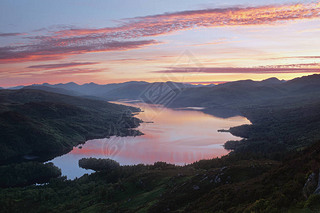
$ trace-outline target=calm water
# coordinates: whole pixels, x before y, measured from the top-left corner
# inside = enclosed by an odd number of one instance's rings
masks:
[[[144,111],[135,116],[148,123],[142,123],[138,129],[146,135],[134,137],[113,137],[106,139],[101,139],[89,140],[83,145],[76,147],[69,153],[56,158],[51,161],[62,170],[62,174],[67,176],[70,180],[81,176],[86,173],[91,173],[92,171],[83,169],[78,167],[78,160],[85,157],[106,158],[110,158],[116,160],[122,165],[129,165],[142,163],[145,164],[151,164],[158,161],[163,161],[180,165],[191,163],[203,159],[208,159],[224,155],[229,152],[221,146],[228,140],[240,139],[230,134],[216,131],[219,129],[228,129],[231,127],[250,123],[246,118],[239,116],[226,119],[219,118],[194,110],[174,110],[146,104],[137,104],[139,105],[130,104],[130,105],[139,107]]]

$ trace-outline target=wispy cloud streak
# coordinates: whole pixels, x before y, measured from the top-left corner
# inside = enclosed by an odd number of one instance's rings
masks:
[[[26,68],[35,69],[44,69],[46,70],[51,69],[55,69],[71,67],[76,67],[80,66],[93,65],[98,64],[98,62],[72,62],[68,63],[52,64],[36,65],[30,66]]]
[[[56,31],[56,37],[85,36],[102,36],[105,38],[121,38],[125,39],[138,38],[148,36],[153,36],[170,33],[181,30],[191,29],[197,27],[211,27],[228,26],[251,25],[271,24],[271,23],[302,19],[307,19],[320,17],[320,3],[315,3],[311,4],[279,5],[241,8],[237,7],[218,9],[211,9],[186,11],[134,18],[125,20],[126,22],[122,26],[109,28],[111,27],[96,29],[75,29]]]
[[[89,74],[102,72],[106,72],[108,69],[104,68],[106,69],[89,69],[76,68],[72,69],[65,69],[61,70],[53,71],[48,72],[47,74],[52,75],[72,75],[85,74]]]
[[[222,74],[231,73],[242,73],[259,74],[263,74],[270,73],[268,74],[285,73],[320,73],[320,67],[310,67],[304,64],[302,65],[295,65],[297,66],[289,65],[268,66],[260,67],[215,67],[197,68],[193,68],[183,67],[171,69],[169,68],[165,70],[153,71],[153,73],[205,73],[210,74],[208,73],[213,73],[217,74],[218,73]]]
[[[7,37],[16,36],[27,35],[24,33],[0,33],[0,37]]]
[[[136,49],[149,45],[159,44],[154,40],[144,40],[136,41],[145,37],[153,37],[183,30],[187,30],[202,27],[242,26],[249,25],[262,25],[294,20],[320,18],[320,3],[313,3],[305,4],[304,3],[292,5],[274,5],[242,8],[238,7],[185,11],[150,16],[138,17],[124,20],[122,25],[115,27],[108,27],[96,29],[77,29],[75,28],[55,31],[48,35],[29,37],[32,42],[24,45],[0,47],[0,62],[4,63],[13,62],[19,62],[37,60],[52,60],[64,58],[69,55],[82,54],[92,52],[117,51]],[[9,36],[8,33],[1,36]]]
[[[81,43],[76,43],[72,44],[54,40],[50,40],[46,41],[42,41],[36,44],[25,45],[21,46],[14,46],[0,47],[0,63],[14,62],[33,61],[43,61],[61,59],[71,55],[81,54],[94,52],[121,51],[140,48],[149,45],[153,44],[157,44],[158,42],[154,40],[130,41],[110,41],[102,43],[95,42]]]

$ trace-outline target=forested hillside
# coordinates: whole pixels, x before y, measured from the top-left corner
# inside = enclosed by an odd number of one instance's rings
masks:
[[[112,104],[104,101],[100,101],[64,95],[37,90],[22,89],[20,90],[1,90],[0,95],[0,161],[14,160],[25,155],[32,155],[47,158],[70,151],[72,147],[89,139],[107,137],[113,135],[137,135],[141,133],[130,129],[138,126],[140,121],[132,116],[132,113],[136,112],[140,109],[120,105]]]

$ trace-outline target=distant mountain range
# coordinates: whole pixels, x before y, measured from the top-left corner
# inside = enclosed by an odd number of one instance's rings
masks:
[[[12,90],[21,89],[35,89],[67,95],[77,96],[81,96],[94,99],[112,100],[127,99],[138,99],[144,92],[148,91],[148,88],[158,88],[171,84],[172,89],[176,89],[181,90],[186,88],[207,87],[211,87],[215,84],[205,85],[194,85],[185,83],[167,82],[160,82],[150,83],[143,81],[129,81],[131,82],[117,83],[101,85],[93,83],[89,83],[81,85],[77,84],[73,82],[62,84],[50,84],[46,83],[42,84],[36,84],[29,86],[19,86],[8,88]]]
[[[151,83],[143,81],[133,81],[122,83],[118,83],[101,85],[93,83],[89,83],[81,85],[72,82],[64,84],[50,84],[46,83],[38,85],[24,86],[18,86],[9,89],[34,89],[66,95],[77,96],[92,99],[96,99],[112,101],[123,99],[138,100],[155,104],[162,104],[168,107],[174,108],[193,107],[203,107],[205,112],[213,114],[220,117],[231,117],[240,113],[236,111],[241,107],[268,102],[271,100],[290,98],[290,96],[301,96],[300,101],[312,94],[320,92],[320,75],[315,74],[287,81],[280,80],[276,78],[271,78],[261,81],[243,80],[216,85],[194,85],[186,83],[168,82],[159,82]]]
[[[25,87],[24,85],[18,85],[20,86],[16,86],[7,88],[8,89],[14,90],[21,89]]]
[[[187,88],[181,92],[181,94],[171,103],[170,107],[186,107],[190,106],[195,107],[218,108],[239,108],[239,106],[248,106],[256,104],[267,103],[273,100],[281,100],[295,96],[301,96],[299,100],[306,98],[311,94],[320,93],[320,75],[312,75],[294,79],[289,81],[281,81],[276,78],[272,78],[261,81],[243,80],[218,85],[214,87],[205,88],[201,87],[197,88]]]

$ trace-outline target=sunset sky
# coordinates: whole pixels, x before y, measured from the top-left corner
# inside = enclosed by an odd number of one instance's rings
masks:
[[[211,1],[207,0],[89,0],[58,0],[54,1],[44,0],[0,0],[0,87],[5,87],[38,83],[64,83],[72,81],[80,84],[93,82],[101,84],[141,80],[150,82],[171,80],[172,81],[197,83],[224,82],[245,79],[260,80],[275,76],[282,80],[320,72],[320,1],[244,0]]]

